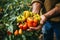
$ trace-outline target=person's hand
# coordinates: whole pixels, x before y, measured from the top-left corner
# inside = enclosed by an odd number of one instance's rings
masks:
[[[47,18],[43,15],[41,15],[40,25],[39,25],[36,27],[30,27],[28,31],[37,30],[43,29],[42,28],[43,24],[46,22]]]
[[[37,30],[41,29],[46,20],[46,17],[43,15],[41,15],[40,25],[39,25],[36,27],[31,27],[26,31],[30,31]],[[37,13],[40,14],[41,6],[41,4],[37,2],[33,3],[32,7],[32,11],[33,13]],[[37,9],[37,7],[38,7],[38,8]]]

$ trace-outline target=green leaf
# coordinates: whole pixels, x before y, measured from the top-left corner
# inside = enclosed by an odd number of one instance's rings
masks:
[[[23,33],[27,36],[32,36],[33,34],[33,32],[24,31],[26,32]]]
[[[22,35],[23,40],[26,40],[26,36],[24,35]]]
[[[4,24],[0,24],[0,29],[4,28]]]
[[[11,23],[8,28],[8,32],[9,30],[12,34],[13,32],[13,25]]]
[[[12,40],[11,35],[9,35],[9,40]]]

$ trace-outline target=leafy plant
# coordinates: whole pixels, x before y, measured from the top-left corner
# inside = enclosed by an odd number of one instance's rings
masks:
[[[29,5],[31,4],[31,0],[0,0],[1,4],[0,4],[0,15],[1,15],[1,18],[0,18],[0,29],[3,33],[4,34],[4,40],[39,40],[37,39],[37,36],[35,36],[35,35],[38,35],[39,34],[39,32],[35,33],[34,32],[27,32],[27,31],[24,31],[24,34],[22,35],[15,36],[13,33],[14,33],[14,31],[19,28],[17,28],[16,18],[18,15],[22,14],[23,11],[28,10],[31,11],[31,7]],[[1,9],[2,9],[2,12]],[[10,33],[12,33],[10,34]],[[34,36],[33,36],[34,35]],[[36,39],[35,39],[36,38]]]

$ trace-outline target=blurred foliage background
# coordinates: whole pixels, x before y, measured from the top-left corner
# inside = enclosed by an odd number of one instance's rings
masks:
[[[31,11],[31,8],[33,8],[30,5],[31,4],[31,0],[0,0],[0,31],[1,33],[0,32],[1,40],[3,39],[3,40],[38,40],[37,37],[35,38],[35,36],[32,35],[32,37],[29,36],[29,37],[27,36],[27,38],[23,35],[15,37],[13,34],[15,29],[16,30],[17,27],[16,26],[18,25],[16,24],[16,17],[21,14],[23,11],[28,10]],[[12,33],[12,35],[9,35],[7,34],[7,31],[10,31]],[[29,32],[27,32],[27,35],[30,35]],[[29,39],[26,39],[29,38]],[[1,35],[1,34],[3,34]],[[4,37],[4,39],[3,38]],[[18,38],[18,39],[17,38]]]
[[[4,28],[5,27],[6,29],[6,26],[9,30],[13,30],[13,28],[9,28],[11,25],[13,27],[17,16],[21,14],[23,11],[28,10],[32,10],[30,8],[32,7],[29,6],[31,2],[31,0],[0,0],[0,4],[1,2],[0,7],[0,26],[4,26],[4,27],[0,27],[0,29]],[[12,31],[10,32],[14,33]]]

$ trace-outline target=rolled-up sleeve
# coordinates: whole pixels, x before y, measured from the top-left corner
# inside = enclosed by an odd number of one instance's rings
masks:
[[[57,3],[56,6],[59,7],[60,7],[60,3]]]
[[[44,3],[40,0],[32,0],[32,1],[31,5],[32,4],[36,2],[43,4]]]

